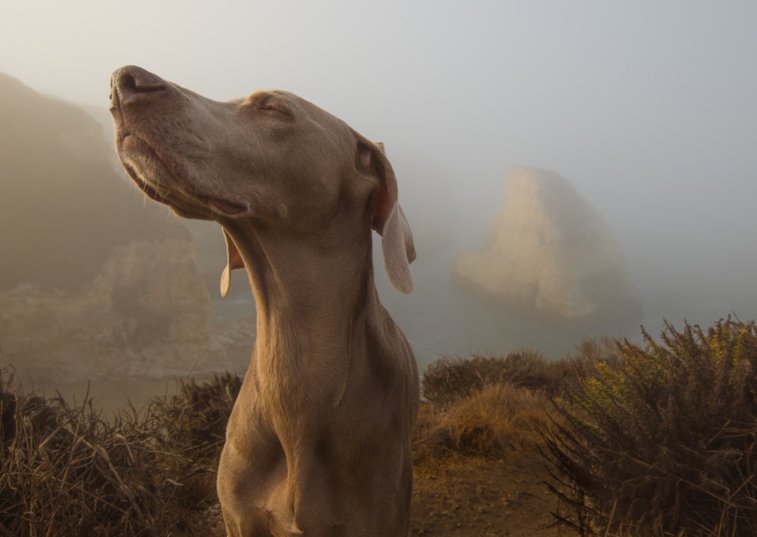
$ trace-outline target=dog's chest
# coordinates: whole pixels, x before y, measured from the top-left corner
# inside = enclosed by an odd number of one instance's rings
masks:
[[[312,421],[329,409],[335,409],[342,397],[349,381],[350,370],[348,357],[298,354],[275,354],[257,349],[257,358],[250,366],[255,369],[255,394],[261,408],[269,415],[281,415],[288,420],[298,420]]]

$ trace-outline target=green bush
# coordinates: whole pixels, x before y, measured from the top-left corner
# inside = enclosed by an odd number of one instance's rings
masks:
[[[545,433],[547,448],[545,455],[554,463],[561,486],[552,488],[573,510],[557,517],[584,535],[725,536],[752,537],[757,534],[757,354],[757,333],[754,322],[744,323],[729,318],[706,330],[686,324],[681,333],[666,323],[659,344],[644,331],[645,346],[617,341],[618,360],[597,362],[590,374],[570,388],[566,397],[554,401],[560,417],[551,432]]]

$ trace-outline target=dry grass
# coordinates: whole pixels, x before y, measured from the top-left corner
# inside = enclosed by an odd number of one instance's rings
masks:
[[[542,443],[543,439],[539,431],[550,429],[556,417],[551,415],[550,395],[561,393],[577,371],[572,361],[550,362],[538,352],[524,351],[502,357],[475,355],[469,359],[457,357],[446,357],[429,366],[423,374],[422,383],[424,401],[419,412],[414,441],[415,461],[429,463],[440,458],[450,461],[459,456],[507,459],[517,454],[531,450]]]
[[[106,421],[88,399],[79,407],[71,407],[62,398],[44,399],[13,387],[12,379],[5,374],[0,386],[0,535],[17,537],[68,536],[169,536],[210,534],[218,518],[208,515],[215,503],[214,474],[220,443],[214,429],[223,430],[225,421],[209,423],[214,410],[227,415],[235,396],[236,377],[222,377],[202,388],[191,382],[181,385],[177,397],[157,399],[141,412],[129,407]]]
[[[739,537],[757,535],[757,329],[754,324],[727,320],[706,331],[688,324],[682,333],[667,325],[660,344],[648,336],[644,347],[611,340],[587,340],[561,362],[549,362],[537,353],[523,352],[500,357],[445,358],[428,368],[423,377],[424,392],[413,443],[417,475],[457,467],[464,472],[468,461],[508,460],[540,450],[556,469],[551,489],[569,509],[558,516],[582,535],[676,537],[724,536]],[[74,408],[59,398],[47,399],[15,389],[5,372],[0,380],[0,537],[222,536],[214,481],[227,420],[242,381],[230,374],[208,383],[182,382],[176,396],[156,399],[140,412],[130,407],[105,420],[89,400]]]
[[[548,361],[541,353],[533,351],[522,351],[509,354],[505,357],[474,355],[470,358],[454,357],[445,357],[428,366],[422,377],[423,396],[429,402],[438,408],[450,406],[458,400],[473,395],[488,386],[510,384],[520,387],[552,394],[557,393],[562,387],[566,378],[572,373],[567,362]]]
[[[199,386],[192,379],[180,383],[177,396],[157,398],[140,411],[129,407],[106,420],[89,400],[74,408],[60,398],[46,399],[18,390],[7,375],[0,382],[0,536],[187,536],[220,534],[215,487],[215,471],[224,436],[225,425],[241,384],[240,378],[229,374]],[[528,365],[522,357],[503,360],[510,368],[498,383],[489,378],[479,390],[468,389],[467,395],[442,399],[445,405],[422,404],[414,444],[416,460],[451,466],[458,458],[479,457],[502,459],[533,447],[541,439],[535,431],[548,425],[544,382],[532,380],[549,376],[537,370],[547,362],[534,354],[537,365]],[[500,359],[476,360],[473,365],[496,363]],[[517,385],[511,378],[535,388]],[[452,362],[452,368],[459,368],[460,360]]]
[[[480,391],[459,400],[448,409],[435,410],[431,405],[424,405],[420,415],[414,447],[417,462],[430,455],[437,456],[453,453],[469,456],[504,458],[512,454],[530,449],[541,440],[539,430],[550,425],[548,415],[545,411],[548,401],[544,395],[509,383],[487,385]]]
[[[544,432],[552,430],[560,418],[552,409],[550,398],[560,398],[580,383],[581,379],[599,363],[615,363],[617,359],[617,345],[610,337],[596,340],[584,340],[573,353],[558,361],[549,361],[541,353],[526,350],[501,356],[445,357],[427,367],[422,377],[423,403],[419,413],[414,444],[416,462],[432,457],[459,455],[504,458],[542,445]]]

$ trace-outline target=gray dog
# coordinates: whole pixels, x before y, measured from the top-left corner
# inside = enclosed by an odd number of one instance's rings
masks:
[[[398,201],[397,180],[380,144],[372,143],[339,120],[304,99],[283,91],[260,91],[232,102],[214,102],[131,65],[115,71],[111,83],[111,108],[117,132],[117,151],[123,165],[143,193],[184,217],[217,221],[223,228],[229,260],[221,280],[222,295],[228,290],[231,270],[245,267],[250,279],[257,308],[257,339],[242,387],[230,418],[216,484],[229,537],[297,536],[316,537],[401,537],[408,534],[412,481],[411,438],[418,408],[419,386],[417,367],[407,340],[380,302],[374,285],[371,229],[382,235],[383,256],[390,281],[405,294],[413,291],[409,265],[415,257],[412,235]]]

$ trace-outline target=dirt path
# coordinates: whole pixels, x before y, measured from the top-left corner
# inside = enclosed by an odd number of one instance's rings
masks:
[[[411,517],[411,536],[470,537],[575,537],[575,533],[557,527],[550,512],[557,510],[557,502],[543,482],[547,475],[543,460],[537,453],[531,452],[506,462],[453,455],[448,459],[427,461],[416,465]],[[215,518],[213,537],[225,537],[219,506],[216,506],[202,516]]]
[[[508,462],[475,458],[455,457],[442,461],[430,461],[416,466],[411,524],[412,536],[478,537],[493,536],[526,537],[543,537],[568,536],[573,534],[554,525],[555,519],[549,512],[557,510],[557,501],[543,482],[548,475],[544,466],[544,460],[536,453],[528,453]]]

